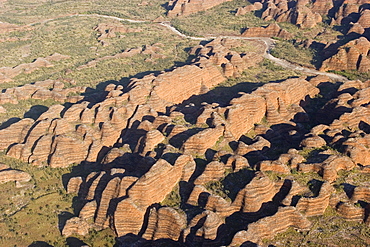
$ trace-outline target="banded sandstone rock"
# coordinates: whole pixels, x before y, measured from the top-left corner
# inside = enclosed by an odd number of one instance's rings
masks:
[[[181,236],[182,231],[186,225],[186,220],[184,212],[179,212],[174,209],[170,207],[162,207],[157,210],[156,208],[151,208],[148,221],[148,226],[144,234],[143,233],[143,238],[148,240],[165,239],[171,239],[175,241],[179,241]]]
[[[243,243],[248,241],[261,244],[263,239],[271,239],[278,233],[286,231],[289,227],[293,227],[297,229],[304,230],[308,230],[311,226],[311,222],[301,214],[293,207],[279,207],[278,211],[275,215],[263,218],[254,223],[248,225],[248,230],[239,231],[235,235],[232,241],[231,246],[239,246]]]
[[[266,27],[254,27],[246,29],[242,34],[242,36],[247,37],[276,37],[286,39],[288,39],[292,37],[292,34],[291,34],[287,31],[279,27],[278,24],[274,24],[271,24]]]
[[[312,216],[323,215],[326,209],[329,205],[329,200],[331,195],[333,191],[333,187],[328,182],[324,182],[326,183],[323,183],[320,189],[319,193],[317,197],[306,198],[304,197],[300,198],[296,206],[297,210],[304,214],[304,215],[308,217]]]
[[[271,201],[277,192],[273,182],[266,176],[260,172],[256,174],[256,175],[249,184],[246,185],[245,188],[240,191],[233,202],[233,206],[238,207],[243,212],[256,212],[261,209],[262,204],[266,202]]]
[[[9,182],[14,182],[21,183],[30,181],[32,179],[31,175],[23,171],[11,169],[7,168],[9,169],[4,169],[0,170],[0,184],[6,183]]]

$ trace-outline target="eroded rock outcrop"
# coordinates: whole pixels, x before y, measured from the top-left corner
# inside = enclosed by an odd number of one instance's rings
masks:
[[[266,176],[262,173],[257,173],[251,182],[247,184],[245,188],[239,192],[233,204],[233,206],[240,207],[242,212],[257,212],[261,207],[264,202],[271,201],[277,192],[273,182]]]
[[[150,210],[148,222],[148,226],[143,236],[144,238],[149,240],[164,239],[171,239],[175,241],[179,241],[182,230],[185,228],[186,224],[185,214],[183,212],[179,212],[172,208],[168,207],[162,207],[158,209],[153,208]]]
[[[279,24],[274,23],[270,24],[266,27],[255,27],[247,28],[242,34],[242,36],[247,37],[276,37],[286,39],[292,38],[292,34],[291,34],[287,31],[279,27],[281,26],[277,25]]]
[[[25,172],[20,170],[12,169],[3,164],[0,164],[0,184],[6,183],[9,182],[15,182],[18,184],[25,183],[23,182],[28,182],[32,179],[31,175]]]
[[[333,191],[333,187],[330,185],[331,184],[327,182],[322,184],[319,193],[317,197],[306,198],[304,197],[300,198],[296,206],[297,210],[304,214],[305,216],[309,217],[311,216],[322,215],[326,209],[329,205],[329,200],[331,195]]]
[[[61,60],[70,58],[69,56],[58,54],[60,53],[55,53],[55,54],[48,56],[44,58],[37,58],[34,62],[25,64],[21,64],[17,66],[13,67],[4,67],[0,68],[0,83],[9,82],[13,80],[13,78],[22,73],[31,73],[36,70],[43,67],[52,67],[53,63],[51,62],[56,62]]]
[[[369,72],[369,59],[368,54],[370,47],[370,43],[366,37],[360,37],[359,39],[353,40],[342,46],[338,49],[337,53],[323,62],[320,70],[324,71],[333,70],[357,70],[360,72]]]
[[[328,81],[327,77],[303,78],[293,78],[277,83],[267,83],[250,93],[240,93],[224,102],[212,99],[211,103],[192,101],[192,96],[204,94],[217,84],[231,77],[240,76],[243,71],[262,59],[262,53],[237,53],[234,48],[239,47],[238,41],[226,39],[216,39],[206,44],[200,45],[189,51],[196,57],[190,64],[157,74],[150,74],[140,78],[133,78],[127,86],[108,84],[101,99],[94,101],[83,100],[68,107],[59,105],[51,107],[36,120],[24,119],[0,130],[2,147],[8,155],[39,166],[64,167],[74,163],[83,163],[85,170],[80,174],[73,174],[66,187],[68,193],[74,193],[81,199],[82,207],[73,219],[68,220],[62,232],[66,236],[85,234],[91,229],[100,230],[110,227],[120,237],[136,235],[148,244],[158,240],[168,239],[191,245],[198,244],[216,246],[231,245],[239,245],[247,241],[258,243],[264,238],[268,239],[290,227],[305,230],[311,226],[305,216],[322,215],[329,206],[336,207],[340,214],[352,213],[354,219],[363,218],[364,207],[357,209],[330,198],[334,193],[332,184],[338,180],[340,170],[350,171],[357,168],[366,173],[370,142],[369,134],[370,114],[368,109],[369,83],[354,81],[343,83],[331,96],[321,112],[330,112],[324,124],[315,115],[322,99],[314,98]],[[61,83],[53,82],[51,88],[35,91],[33,85],[24,86],[23,91],[40,98],[49,91],[64,88]],[[352,201],[368,201],[367,190],[360,187],[354,190]],[[304,172],[316,179],[308,183],[299,181]],[[322,185],[318,191],[308,189],[314,182]],[[322,11],[323,1],[315,1],[316,11]],[[15,95],[24,96],[13,89]],[[95,171],[86,175],[89,168]]]
[[[169,12],[168,10],[167,16],[171,17],[180,16],[186,16],[197,12],[206,10],[223,3],[232,0],[210,0],[212,1],[200,0],[195,1],[187,0],[170,0],[168,4]]]
[[[253,243],[262,243],[262,239],[271,239],[278,233],[286,231],[289,227],[293,227],[297,229],[304,230],[308,230],[311,226],[311,222],[301,214],[293,207],[280,207],[278,211],[275,215],[268,217],[262,219],[256,222],[249,225],[248,230],[240,231],[236,233],[230,246],[238,246],[245,242],[249,241]]]

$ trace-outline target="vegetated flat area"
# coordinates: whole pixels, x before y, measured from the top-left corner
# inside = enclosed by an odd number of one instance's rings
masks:
[[[60,228],[74,213],[74,207],[76,207],[76,198],[72,195],[66,193],[62,179],[63,175],[71,172],[72,167],[66,168],[35,167],[16,159],[8,157],[1,153],[0,156],[0,162],[8,165],[13,168],[25,171],[32,176],[32,180],[19,186],[12,183],[1,184],[0,215],[0,246],[45,246],[45,244],[49,244],[53,246],[66,246],[74,243],[83,242],[72,237],[66,238],[61,235]],[[112,230],[107,229],[99,232],[93,232],[81,240],[90,246],[113,246],[115,236]]]
[[[99,12],[103,14],[108,14],[125,18],[152,20],[165,13],[163,6],[168,1],[162,0],[143,1],[141,0],[123,1],[125,2],[110,0],[105,1],[97,0],[90,1],[82,0],[72,1],[64,0],[66,1],[43,0],[39,1],[35,0],[14,0],[1,2],[2,7],[0,11],[2,21],[19,24],[23,23],[28,24],[62,16],[88,12]]]
[[[125,84],[133,76],[141,77],[150,73],[156,73],[185,63],[188,58],[186,49],[199,43],[184,39],[173,34],[164,27],[152,23],[133,24],[105,18],[91,16],[87,17],[74,16],[61,18],[33,26],[31,30],[21,30],[0,34],[0,38],[13,37],[20,40],[0,42],[0,49],[2,53],[0,60],[0,67],[13,67],[23,64],[32,63],[35,59],[49,56],[56,53],[69,56],[68,59],[53,62],[51,67],[42,67],[30,73],[22,73],[13,78],[12,81],[0,84],[1,89],[19,86],[49,79],[73,81],[74,86],[85,86],[93,89],[105,87],[108,83]],[[133,29],[142,30],[138,32],[117,34],[118,37],[108,38],[109,45],[104,46],[98,41],[99,33],[93,28],[101,23],[107,23],[126,26]],[[40,100],[22,101],[18,105],[10,104],[2,105],[8,112],[0,115],[0,120],[4,121],[12,117],[21,117],[34,104],[49,106],[58,103],[51,100],[41,102]],[[139,48],[141,49],[158,43],[161,50],[159,59],[150,59],[151,55],[142,53],[129,57],[114,57],[107,59],[100,59],[109,56],[113,56],[127,50]],[[78,68],[94,60],[97,61],[94,67]]]

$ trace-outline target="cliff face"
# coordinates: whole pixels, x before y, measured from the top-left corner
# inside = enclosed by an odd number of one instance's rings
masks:
[[[369,66],[370,62],[368,54],[370,47],[370,43],[368,39],[364,37],[360,37],[359,39],[353,40],[342,46],[338,48],[338,50],[336,54],[329,58],[324,61],[320,69],[320,70],[324,71],[333,70],[357,70],[360,72],[369,72]]]

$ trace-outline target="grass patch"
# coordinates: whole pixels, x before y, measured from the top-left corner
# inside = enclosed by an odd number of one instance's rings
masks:
[[[366,81],[370,79],[370,72],[361,73],[361,72],[354,70],[345,71],[329,71],[329,72],[344,76],[350,80],[357,80]]]
[[[365,226],[363,223],[347,221],[340,217],[332,207],[328,207],[323,216],[310,217],[312,224],[311,230],[305,233],[300,233],[292,229],[290,229],[283,233],[277,234],[273,240],[265,240],[264,243],[276,246],[329,246],[333,245],[338,246],[367,246],[370,239],[369,231],[369,227]]]
[[[57,53],[70,56],[70,58],[57,62],[53,62],[54,67],[41,68],[29,74],[23,73],[14,78],[14,81],[0,85],[0,88],[7,88],[49,79],[58,79],[63,78],[72,79],[80,86],[87,86],[95,88],[97,84],[107,81],[116,81],[127,80],[133,76],[146,73],[163,71],[174,66],[180,66],[186,63],[188,59],[187,48],[196,45],[198,41],[187,40],[177,36],[165,28],[159,25],[134,23],[124,24],[132,28],[140,28],[143,32],[135,33],[127,33],[122,37],[109,38],[110,45],[102,46],[97,39],[98,33],[92,29],[99,23],[120,23],[119,21],[98,17],[65,17],[35,26],[32,32],[18,32],[13,35],[25,36],[30,40],[0,43],[0,48],[3,52],[0,61],[0,66],[13,67],[25,63],[30,63],[39,57],[46,57],[52,54]],[[146,61],[151,55],[139,54],[129,58],[119,58],[104,60],[97,63],[96,67],[78,70],[77,67],[98,58],[115,55],[127,49],[148,46],[157,43],[163,43],[161,54],[165,57]]]
[[[11,118],[23,118],[25,117],[32,118],[35,120],[52,105],[59,104],[61,103],[50,99],[46,100],[34,99],[29,99],[27,100],[20,100],[19,99],[18,104],[14,104],[8,103],[1,105],[8,111],[5,113],[1,113],[0,116],[0,122],[2,123],[7,120]]]
[[[162,206],[174,207],[175,208],[180,208],[182,200],[181,201],[180,189],[178,183],[173,189],[166,197],[161,203]]]
[[[189,35],[196,36],[223,35],[239,35],[244,28],[264,25],[268,23],[257,17],[252,12],[242,16],[235,16],[236,10],[239,7],[243,7],[248,4],[243,0],[233,0],[235,1],[226,2],[206,11],[201,11],[191,15],[183,17],[178,17],[171,20],[172,24],[178,29]]]
[[[19,19],[26,23],[32,23],[40,19],[53,18],[74,13],[99,13],[107,15],[128,18],[137,19],[152,20],[162,15],[166,12],[165,8],[163,7],[167,1],[163,0],[156,0],[148,1],[147,4],[141,4],[143,0],[137,0],[127,1],[123,3],[112,0],[103,1],[97,0],[88,1],[88,2],[82,0],[70,1],[48,1],[18,0],[10,0],[5,3],[3,8],[0,12],[4,19],[14,21],[11,23],[16,23]]]
[[[294,44],[290,41],[279,40],[271,51],[272,55],[279,58],[284,59],[292,63],[311,68],[315,68],[314,64],[317,62],[314,60],[315,52],[313,49],[305,48],[299,46]]]
[[[230,192],[224,188],[224,186],[222,182],[220,181],[211,181],[205,184],[205,188],[211,192],[213,193],[211,194],[217,195],[221,197],[230,202],[232,201],[228,195]]]
[[[66,194],[61,179],[62,174],[70,172],[71,168],[63,168],[53,169],[48,167],[44,168],[37,168],[13,158],[8,157],[1,153],[0,156],[0,162],[7,164],[12,168],[22,170],[27,172],[32,176],[32,180],[21,187],[15,187],[14,183],[1,184],[2,196],[0,200],[1,215],[0,216],[0,246],[13,246],[15,242],[20,246],[27,246],[36,241],[44,241],[55,246],[65,246],[65,240],[61,235],[58,226],[60,219],[58,215],[65,213],[70,214],[73,212],[72,203],[73,195]]]

